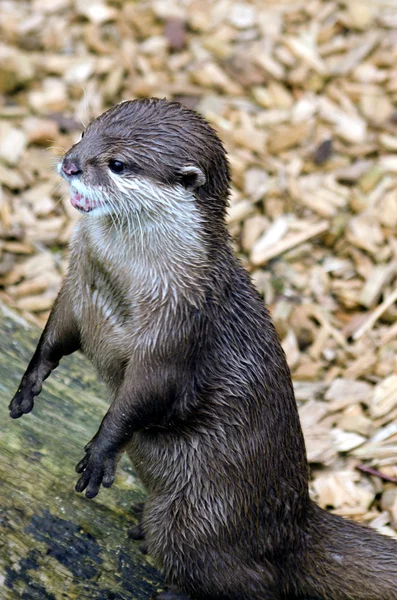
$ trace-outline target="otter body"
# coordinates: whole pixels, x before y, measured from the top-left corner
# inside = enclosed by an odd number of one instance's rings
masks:
[[[111,405],[77,470],[81,474],[76,489],[93,498],[101,485],[111,486],[119,455],[126,450],[149,493],[141,522],[149,551],[175,590],[161,593],[158,598],[211,600],[397,600],[397,542],[323,511],[309,499],[305,448],[288,367],[269,315],[247,274],[232,253],[224,220],[229,186],[229,171],[223,147],[213,130],[201,117],[177,104],[157,99],[122,103],[95,120],[80,141],[64,157],[59,171],[70,182],[72,204],[85,213],[72,238],[69,270],[36,351],[10,407],[13,418],[29,412],[44,380],[64,355],[81,348],[93,362],[110,390]]]

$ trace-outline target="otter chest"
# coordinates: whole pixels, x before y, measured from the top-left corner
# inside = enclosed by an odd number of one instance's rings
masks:
[[[136,355],[146,355],[160,349],[167,339],[168,326],[172,312],[172,305],[165,296],[167,285],[157,276],[144,271],[139,265],[133,263],[127,264],[121,270],[119,265],[112,269],[88,260],[83,270],[80,265],[76,293],[72,299],[74,312],[80,329],[83,349],[96,366],[105,380],[109,380],[120,367]]]
[[[72,299],[75,316],[79,326],[83,349],[107,380],[108,374],[137,356],[145,361],[153,354],[168,351],[177,344],[186,325],[186,314],[192,306],[200,304],[204,293],[201,283],[202,253],[185,233],[182,227],[175,223],[168,228],[146,224],[142,236],[130,231],[107,226],[101,221],[84,220],[76,229],[72,243],[71,274],[73,294]]]

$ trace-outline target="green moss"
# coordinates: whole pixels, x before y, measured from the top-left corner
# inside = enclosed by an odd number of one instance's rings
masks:
[[[7,310],[0,312],[0,328],[2,343],[0,358],[0,409],[3,416],[0,422],[0,567],[0,597],[4,600],[14,600],[18,597],[39,600],[108,600],[147,599],[162,582],[150,559],[139,552],[139,543],[127,539],[127,529],[135,522],[129,511],[132,504],[144,500],[144,491],[127,460],[121,460],[115,483],[109,490],[101,490],[96,500],[89,500],[74,491],[77,475],[73,467],[84,455],[84,446],[94,434],[107,408],[106,392],[92,368],[80,353],[67,358],[45,383],[42,394],[37,398],[33,413],[15,421],[7,418],[8,406],[39,337],[39,331],[24,325]]]

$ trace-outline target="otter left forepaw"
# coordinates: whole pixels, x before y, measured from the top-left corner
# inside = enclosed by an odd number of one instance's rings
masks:
[[[32,389],[27,388],[21,386],[13,398],[9,405],[10,414],[11,418],[15,419],[20,417],[25,414],[27,414],[32,411],[34,404],[34,396],[38,394],[33,393]]]
[[[117,454],[102,449],[95,438],[85,448],[86,454],[84,458],[80,461],[76,467],[76,473],[82,473],[75,487],[77,492],[82,492],[86,490],[85,494],[87,498],[93,498],[98,494],[101,484],[105,487],[110,487],[114,480],[117,463]]]

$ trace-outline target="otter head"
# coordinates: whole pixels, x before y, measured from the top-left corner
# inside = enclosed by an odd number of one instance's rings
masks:
[[[188,199],[197,201],[200,212],[215,220],[223,219],[227,205],[229,185],[229,170],[225,152],[222,144],[215,132],[199,114],[184,107],[178,103],[159,99],[143,99],[124,102],[105,112],[88,126],[81,138],[64,156],[59,165],[59,172],[70,184],[72,205],[81,212],[99,216],[110,214],[119,219],[126,215],[129,219],[135,212],[151,214],[154,218],[161,211],[177,210],[177,203]]]

